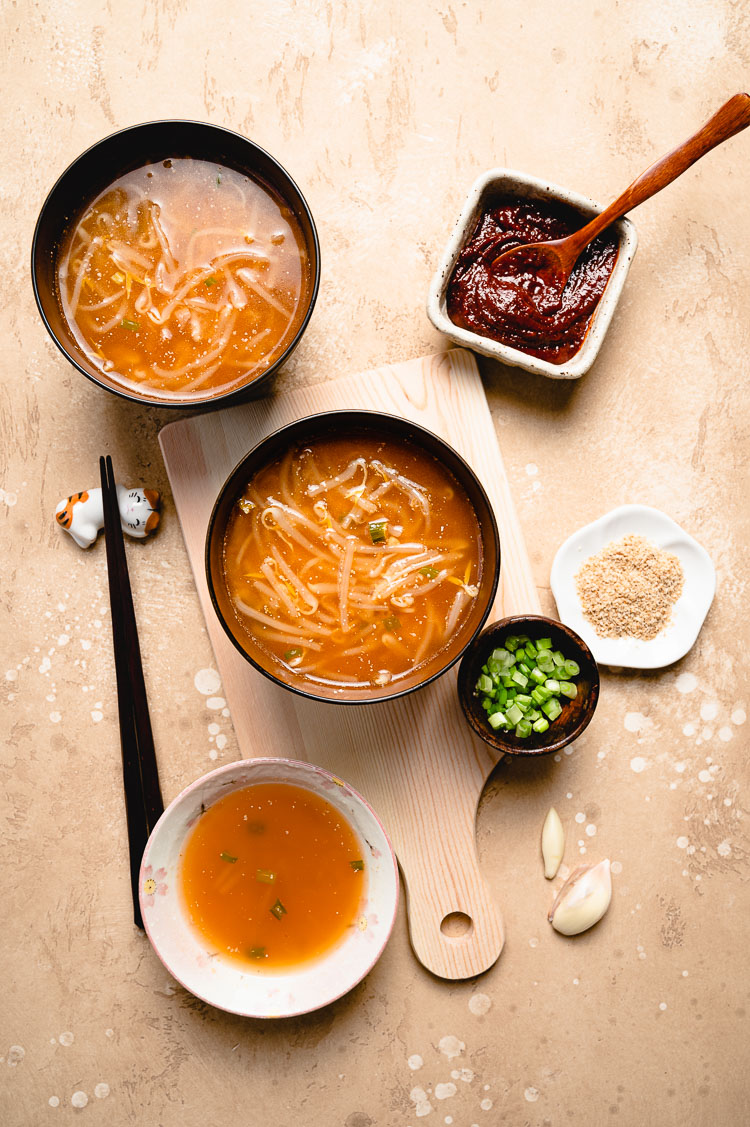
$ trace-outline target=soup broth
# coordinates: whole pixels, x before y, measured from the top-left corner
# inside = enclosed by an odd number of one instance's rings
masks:
[[[224,955],[259,969],[277,969],[305,962],[327,953],[354,924],[364,892],[367,873],[361,845],[344,817],[325,799],[303,788],[284,783],[261,783],[230,793],[203,812],[186,844],[182,864],[182,891],[193,923],[209,943]]]
[[[293,449],[255,474],[233,509],[224,542],[224,580],[235,611],[251,648],[260,647],[271,659],[284,681],[304,680],[345,689],[373,690],[398,681],[434,658],[461,628],[478,593],[482,569],[480,530],[474,508],[459,485],[437,460],[407,442],[363,435],[321,440]]]
[[[289,347],[305,315],[311,284],[311,272],[302,232],[294,213],[271,190],[237,171],[201,160],[173,158],[128,172],[100,194],[77,220],[60,254],[57,275],[58,298],[71,331],[90,362],[112,381],[159,398],[180,398],[225,393],[261,375]]]

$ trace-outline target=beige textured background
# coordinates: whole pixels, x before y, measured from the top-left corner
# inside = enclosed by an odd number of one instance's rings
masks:
[[[288,2],[7,0],[3,6],[2,243],[4,345],[0,397],[1,626],[3,967],[0,1012],[0,1121],[9,1127],[56,1123],[329,1127],[564,1125],[739,1127],[748,1122],[748,841],[746,558],[750,242],[750,134],[735,139],[634,215],[641,243],[614,325],[592,373],[574,385],[557,385],[482,361],[482,372],[540,588],[559,542],[582,523],[625,501],[648,502],[666,510],[705,545],[718,567],[718,596],[694,651],[676,667],[652,675],[604,675],[601,705],[589,732],[561,762],[501,764],[487,789],[478,824],[479,850],[505,915],[509,941],[497,965],[480,980],[452,985],[429,978],[410,954],[403,912],[381,964],[353,993],[319,1014],[271,1026],[231,1017],[199,1003],[172,982],[131,922],[103,544],[84,554],[52,524],[57,500],[96,483],[97,455],[110,451],[121,478],[167,490],[156,437],[167,415],[121,402],[85,381],[56,353],[36,314],[27,271],[37,209],[56,176],[83,148],[117,127],[161,116],[195,117],[234,127],[273,152],[300,182],[316,217],[322,242],[323,284],[313,322],[279,386],[316,381],[444,347],[422,312],[429,277],[471,181],[482,169],[500,164],[543,175],[604,201],[750,81],[750,12],[742,0],[536,0],[530,3]],[[165,798],[202,772],[238,755],[230,720],[193,679],[213,662],[169,494],[161,532],[129,553]],[[610,856],[620,866],[611,911],[599,929],[572,942],[555,936],[544,919],[550,896],[537,860],[538,829],[552,801],[569,830],[566,862]]]

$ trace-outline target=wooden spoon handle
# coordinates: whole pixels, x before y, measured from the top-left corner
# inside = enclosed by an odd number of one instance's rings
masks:
[[[672,182],[709,151],[743,130],[750,125],[750,95],[740,92],[727,101],[700,130],[682,144],[650,166],[602,213],[579,231],[572,239],[579,247],[576,257],[592,239],[618,218],[648,199]]]

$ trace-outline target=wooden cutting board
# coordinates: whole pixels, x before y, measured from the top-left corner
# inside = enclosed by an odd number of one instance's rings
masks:
[[[209,515],[220,488],[236,463],[270,431],[310,413],[346,408],[373,408],[412,419],[446,439],[472,465],[485,486],[496,513],[501,537],[501,584],[491,619],[519,612],[541,612],[486,398],[473,355],[460,349],[369,371],[168,425],[161,431],[160,442],[198,591],[243,757],[280,756],[313,761],[345,779],[364,795],[380,815],[396,849],[406,891],[410,938],[417,957],[430,972],[447,979],[464,979],[485,971],[498,959],[504,941],[501,913],[478,867],[475,837],[476,810],[483,786],[497,759],[494,752],[470,733],[457,703],[455,668],[423,690],[395,702],[349,707],[308,702],[269,682],[239,655],[219,625],[210,601],[204,573],[204,544]]]

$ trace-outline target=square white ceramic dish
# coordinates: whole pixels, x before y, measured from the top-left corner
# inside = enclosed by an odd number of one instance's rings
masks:
[[[716,586],[715,570],[711,559],[699,543],[668,516],[655,508],[634,504],[620,507],[580,529],[565,541],[556,554],[551,568],[551,586],[561,620],[577,632],[586,642],[598,663],[611,666],[647,669],[661,668],[679,660],[692,648],[713,600]],[[585,617],[576,591],[575,576],[584,560],[597,553],[608,544],[630,534],[639,535],[679,558],[684,574],[683,592],[674,607],[670,623],[656,638],[647,641],[631,638],[600,637]]]
[[[554,200],[575,207],[586,222],[603,211],[604,207],[584,196],[543,179],[509,169],[495,168],[481,174],[473,184],[451,237],[443,253],[430,286],[427,305],[428,317],[437,329],[459,345],[528,371],[557,379],[576,379],[587,372],[596,357],[611,320],[637,247],[637,232],[632,222],[625,217],[614,224],[619,240],[619,253],[608,283],[596,309],[582,346],[571,359],[562,364],[556,364],[534,357],[489,338],[461,328],[450,320],[446,306],[446,293],[449,280],[461,250],[474,231],[478,218],[485,209],[501,199],[512,197],[528,200]]]
[[[316,765],[280,758],[266,758],[229,763],[195,781],[176,797],[159,819],[146,845],[139,876],[139,897],[145,929],[156,952],[170,974],[190,992],[214,1006],[244,1016],[268,1018],[295,1016],[327,1005],[354,987],[374,967],[390,935],[397,911],[399,887],[397,862],[385,830],[369,804],[350,786]],[[360,842],[365,865],[363,895],[357,920],[338,944],[316,960],[282,970],[256,971],[215,951],[193,925],[182,897],[180,873],[184,846],[193,826],[207,807],[234,790],[265,782],[279,782],[299,786],[323,797],[343,815]]]

